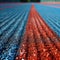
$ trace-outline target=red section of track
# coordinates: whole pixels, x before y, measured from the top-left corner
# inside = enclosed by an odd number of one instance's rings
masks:
[[[60,8],[60,6],[49,6],[55,8]]]
[[[41,4],[47,5],[56,4],[60,4],[60,2],[41,2]]]
[[[18,50],[19,54],[16,58],[16,60],[60,60],[60,41],[58,37],[49,27],[39,15],[35,9],[34,6],[32,6],[29,17],[28,22],[26,27],[26,31],[22,39],[22,40],[19,51]]]
[[[0,10],[3,10],[9,8],[14,8],[11,6],[7,6],[3,8],[0,8]]]

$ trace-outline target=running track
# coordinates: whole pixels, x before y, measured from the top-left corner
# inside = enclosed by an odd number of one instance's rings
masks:
[[[0,32],[0,60],[60,60],[60,4],[49,4],[49,5],[37,3],[7,3],[9,4],[5,3],[6,4],[1,3],[0,6],[0,29],[1,27]]]

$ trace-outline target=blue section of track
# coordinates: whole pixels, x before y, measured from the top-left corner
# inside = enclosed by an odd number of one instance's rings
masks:
[[[35,4],[35,7],[38,12],[40,15],[44,20],[51,28],[54,32],[56,32],[59,37],[60,35],[60,8],[51,7],[51,5],[46,6],[48,5],[39,4]]]
[[[31,4],[26,5],[28,4],[11,4],[13,5],[9,4],[8,5],[10,6],[14,6],[10,8],[5,8],[3,7],[7,6],[7,4],[4,5],[2,7],[4,9],[0,10],[0,60],[14,60],[17,52],[17,50],[19,46],[21,39],[22,35],[23,36],[26,25],[28,18],[29,13],[31,6]],[[1,8],[1,4],[0,7]],[[28,7],[29,7],[29,8],[28,9]]]

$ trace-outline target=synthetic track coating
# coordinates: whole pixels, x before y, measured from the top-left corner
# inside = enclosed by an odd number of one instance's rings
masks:
[[[1,23],[0,26],[1,30],[0,28],[0,60],[8,60],[6,59],[10,60],[14,60],[17,52],[17,50],[19,46],[21,39],[22,36],[24,32],[27,21],[29,12],[30,10],[30,6],[32,5],[23,5],[25,4],[21,5],[20,4],[16,6],[13,4],[14,8],[6,9],[5,9],[1,11],[0,12],[1,13],[0,18],[1,19],[0,22]],[[25,8],[25,6],[26,6],[26,7]],[[28,9],[28,7],[29,7],[29,8]],[[18,11],[18,12],[17,13],[17,11]]]
[[[19,54],[17,55],[16,60],[60,60],[60,40],[58,36],[53,32],[45,22],[38,13],[34,7],[35,6],[32,6],[30,12],[27,25],[26,28],[26,30],[21,42],[20,47],[18,51]]]
[[[58,29],[60,29],[59,22],[60,24],[59,15],[59,11],[60,9],[56,7],[60,6],[59,5],[59,4],[56,5],[52,4],[49,6],[41,4],[40,5],[37,3],[13,3],[15,4],[11,3],[11,4],[9,3],[7,4],[0,4],[0,29],[1,27],[0,32],[0,60],[60,60],[60,37],[59,39],[60,33],[59,35],[60,30]],[[45,12],[47,8],[47,10],[49,11]],[[50,8],[51,6],[52,8],[52,9]],[[54,14],[52,13],[53,11],[54,13]],[[55,12],[58,11],[57,13]],[[32,8],[31,6],[32,4]],[[52,26],[52,30],[51,28]]]

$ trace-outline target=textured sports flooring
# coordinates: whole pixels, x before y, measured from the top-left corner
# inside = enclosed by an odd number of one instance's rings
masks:
[[[0,3],[0,60],[60,60],[60,4],[56,3],[58,4],[47,4],[41,3],[43,4],[37,3]]]

